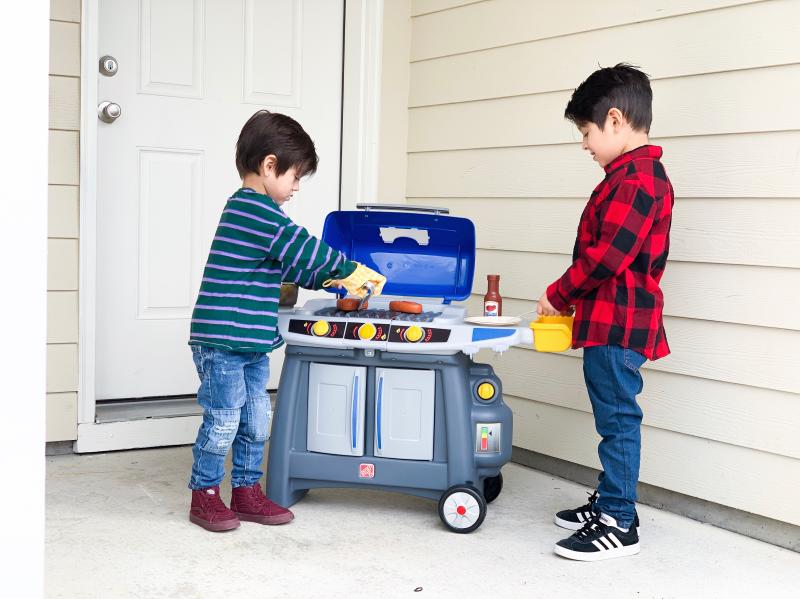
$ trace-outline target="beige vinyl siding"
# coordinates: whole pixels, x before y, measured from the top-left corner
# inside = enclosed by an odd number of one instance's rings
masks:
[[[800,116],[795,103],[800,84],[800,2],[793,0],[756,2],[699,0],[664,3],[632,1],[551,3],[505,0],[413,2],[409,117],[407,194],[409,203],[443,206],[476,222],[478,251],[471,313],[478,313],[487,273],[499,272],[506,315],[533,309],[540,294],[568,265],[578,220],[588,195],[603,175],[580,149],[576,131],[562,116],[572,90],[596,68],[627,60],[651,74],[654,97],[653,143],[664,146],[664,161],[676,191],[670,261],[664,277],[665,324],[673,355],[644,367],[642,482],[797,525],[800,521],[791,492],[800,476],[800,319],[794,303],[800,292]],[[483,351],[478,358],[491,363],[503,380],[504,393],[515,414],[514,445],[598,469],[596,433],[582,376],[580,351],[543,355],[528,347],[515,347],[500,357]]]
[[[51,0],[49,154],[48,258],[48,286],[46,442],[75,440],[77,435],[78,350],[79,192],[80,64],[80,0]]]
[[[411,35],[410,0],[393,0],[384,4],[383,11],[383,46],[381,54],[380,105],[378,160],[377,202],[392,203],[403,203],[406,185],[406,156],[408,128],[408,91],[410,66],[408,59],[410,48]]]

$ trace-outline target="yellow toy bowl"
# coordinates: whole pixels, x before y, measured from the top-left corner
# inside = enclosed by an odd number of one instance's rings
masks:
[[[571,347],[572,341],[573,316],[541,316],[535,321],[530,323],[530,327],[533,331],[534,335],[534,346],[537,351],[544,352],[561,352],[565,351]]]

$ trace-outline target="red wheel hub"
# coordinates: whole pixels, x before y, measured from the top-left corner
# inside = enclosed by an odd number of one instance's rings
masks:
[[[463,516],[466,512],[466,508],[463,506],[458,506],[456,510],[459,515]]]

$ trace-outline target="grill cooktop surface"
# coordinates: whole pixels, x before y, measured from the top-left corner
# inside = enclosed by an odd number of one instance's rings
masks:
[[[442,314],[441,312],[423,312],[419,314],[412,314],[394,311],[386,309],[367,309],[349,312],[338,310],[335,306],[321,309],[314,312],[314,316],[322,316],[344,318],[364,318],[416,322],[431,322]]]

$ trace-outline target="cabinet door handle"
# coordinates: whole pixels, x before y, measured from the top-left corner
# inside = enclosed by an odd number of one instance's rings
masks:
[[[383,377],[380,377],[378,385],[378,393],[376,411],[377,427],[376,425],[377,440],[377,444],[379,451],[382,447],[382,423],[382,399]]]
[[[357,374],[354,374],[353,383],[352,405],[351,414],[351,426],[352,448],[355,451],[357,444],[357,436],[358,414],[359,392],[358,378]]]

